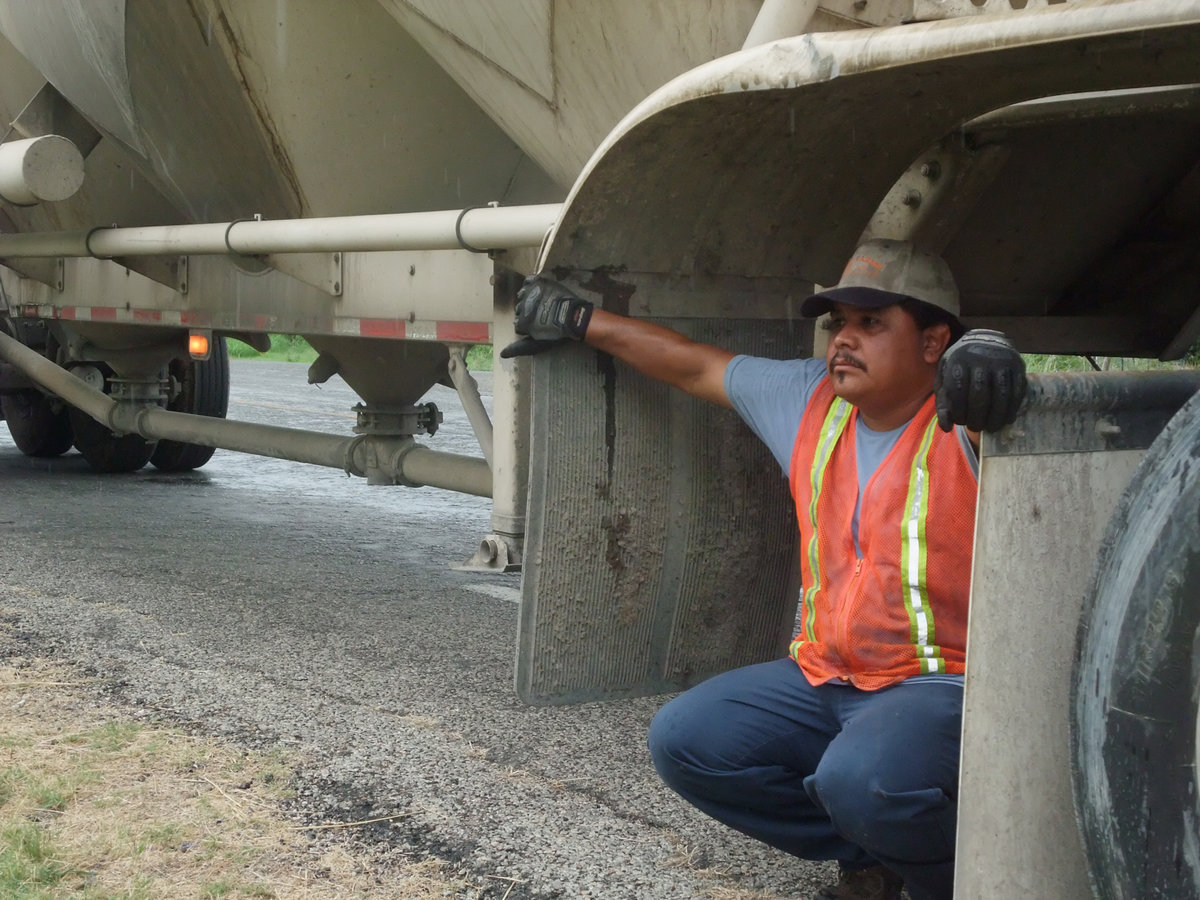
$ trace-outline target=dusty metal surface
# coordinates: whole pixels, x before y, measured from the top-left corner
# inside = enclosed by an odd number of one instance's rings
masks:
[[[643,377],[626,366],[584,347],[568,347],[534,358],[530,498],[517,677],[518,692],[528,702],[567,702],[676,689],[735,666],[781,656],[791,632],[798,591],[795,510],[776,462],[734,413],[701,403]],[[795,356],[806,332],[781,333],[775,323],[672,320],[667,323],[700,340],[760,355]]]
[[[1107,520],[1142,454],[1130,451],[983,458],[968,642],[969,661],[965,696],[955,896],[967,900],[1005,900],[1035,896],[1082,900],[1091,897],[1086,863],[1072,805],[1068,737],[1070,682],[1082,594]]]
[[[598,144],[623,115],[651,91],[696,65],[739,49],[758,12],[759,0],[716,0],[699,4],[691,0],[661,0],[652,4],[633,3],[597,4],[543,0],[512,0],[503,4],[456,5],[432,0],[378,0],[396,20],[565,191]]]
[[[1189,370],[1165,371],[1078,373],[1032,376],[1020,422],[988,437],[988,455],[992,457],[1123,450],[1148,448],[1181,406],[1200,389],[1200,372]]]

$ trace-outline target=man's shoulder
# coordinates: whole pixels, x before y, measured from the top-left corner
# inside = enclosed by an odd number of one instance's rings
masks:
[[[736,356],[726,368],[725,390],[728,398],[739,415],[767,445],[786,472],[798,427],[814,391],[826,372],[823,360],[807,359],[778,360],[749,356]]]
[[[789,406],[802,399],[805,404],[817,384],[826,374],[825,361],[811,358],[782,360],[743,355],[734,357],[726,371],[726,387],[728,392],[744,396],[762,395],[785,401]]]
[[[727,372],[743,379],[766,381],[785,379],[792,379],[816,382],[826,371],[824,360],[812,358],[774,359],[749,355],[737,355],[730,361]]]

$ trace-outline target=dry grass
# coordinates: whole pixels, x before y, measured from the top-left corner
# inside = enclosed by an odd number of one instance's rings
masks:
[[[667,836],[672,850],[663,863],[664,868],[689,869],[694,875],[715,880],[727,878],[729,872],[708,865],[707,854],[700,848]],[[705,887],[703,897],[707,900],[786,900],[777,894],[767,891],[756,890],[734,886],[713,884]]]
[[[707,900],[786,900],[774,893],[734,888],[718,887],[709,890],[706,895]]]
[[[280,814],[294,761],[279,753],[250,753],[214,740],[200,739],[172,730],[138,724],[119,711],[95,700],[92,688],[73,682],[66,671],[37,660],[0,666],[0,896],[8,898],[155,898],[343,898],[347,897],[436,898],[457,896],[467,885],[443,875],[435,862],[380,868],[332,829],[318,839]]]

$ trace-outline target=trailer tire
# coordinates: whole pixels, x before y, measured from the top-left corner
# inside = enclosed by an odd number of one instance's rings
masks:
[[[170,373],[181,382],[181,392],[167,405],[169,410],[211,417],[224,418],[227,412],[230,383],[229,359],[226,338],[219,336],[214,338],[209,359],[201,361],[182,360],[171,362]],[[216,448],[162,439],[157,445],[149,460],[159,470],[171,472],[189,471],[202,467],[212,458]]]
[[[136,434],[117,435],[79,409],[70,408],[70,420],[74,433],[74,445],[93,470],[100,473],[125,473],[137,471],[145,466],[153,453],[155,445]]]
[[[1096,896],[1109,900],[1151,896],[1200,898],[1200,792],[1197,781],[1200,680],[1200,397],[1197,393],[1171,421],[1143,458],[1110,521],[1084,603],[1078,638],[1072,694],[1071,744],[1076,808]]]
[[[74,435],[74,445],[95,472],[113,474],[137,471],[145,466],[154,450],[155,444],[136,434],[117,435],[104,425],[76,407],[70,407],[69,412],[70,421]],[[114,374],[106,364],[97,364],[105,378],[105,393],[108,393],[108,379]]]
[[[67,409],[55,409],[50,399],[37,390],[23,390],[0,398],[0,407],[15,445],[25,456],[46,458],[59,456],[68,451],[73,443],[73,435]]]

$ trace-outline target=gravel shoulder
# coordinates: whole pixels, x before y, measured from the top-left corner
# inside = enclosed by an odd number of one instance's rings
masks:
[[[451,570],[488,529],[488,509],[482,501],[427,489],[373,488],[337,472],[219,453],[203,471],[185,476],[146,472],[126,477],[93,476],[76,454],[48,462],[21,457],[0,427],[0,608],[22,653],[63,660],[91,672],[130,715],[169,720],[253,749],[287,749],[303,759],[289,813],[306,822],[385,820],[359,829],[361,839],[406,860],[438,860],[474,887],[459,896],[526,898],[634,898],[648,900],[804,897],[830,869],[794,860],[715,825],[660,785],[645,751],[645,729],[663,697],[539,709],[518,703],[512,687],[519,577]],[[348,402],[331,390],[269,388],[262,370],[233,399],[230,416],[309,428],[312,415],[343,433]],[[444,399],[447,421],[430,446],[455,452],[471,438]]]

